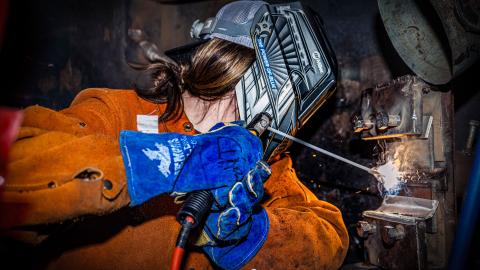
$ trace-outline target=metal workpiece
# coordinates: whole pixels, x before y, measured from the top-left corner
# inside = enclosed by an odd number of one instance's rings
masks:
[[[353,116],[353,119],[372,119],[371,122],[363,122],[364,126],[360,128],[360,123],[354,123],[354,130],[361,133],[362,140],[374,140],[392,138],[419,137],[423,134],[425,130],[422,105],[423,97],[429,93],[431,87],[422,80],[415,76],[407,75],[398,78],[386,83],[379,84],[374,88],[364,90],[361,99],[361,110],[358,114]]]
[[[438,201],[419,198],[400,196],[386,196],[381,206],[375,210],[365,211],[363,214],[364,220],[357,224],[357,232],[362,233],[362,237],[366,238],[364,242],[367,253],[368,262],[386,269],[426,269],[427,261],[426,236],[426,224],[435,214],[438,207]],[[404,260],[406,256],[410,260]],[[404,254],[399,257],[398,254]]]
[[[384,220],[397,223],[409,224],[413,224],[417,222],[426,220],[433,217],[438,207],[439,202],[436,200],[432,200],[412,197],[391,195],[387,195],[379,208],[375,210],[370,210],[364,211],[363,216],[366,217]]]
[[[448,254],[451,247],[455,221],[453,180],[452,171],[453,158],[452,123],[452,102],[451,93],[438,91],[416,76],[404,76],[364,91],[361,104],[361,111],[356,119],[375,116],[374,127],[359,132],[363,140],[376,140],[382,147],[378,156],[380,164],[390,162],[398,171],[401,181],[396,189],[384,190],[386,196],[381,206],[374,210],[363,211],[362,223],[357,223],[357,234],[365,239],[363,243],[367,256],[367,262],[385,269],[445,269],[447,262]],[[366,232],[366,228],[375,226],[375,230]],[[406,255],[412,260],[403,260]],[[395,127],[390,125],[396,124],[400,120],[399,125]]]
[[[445,84],[460,74],[473,64],[480,56],[480,35],[478,31],[478,23],[466,14],[479,14],[478,6],[467,1],[443,0],[418,1],[412,0],[378,0],[379,9],[384,26],[393,45],[400,56],[406,64],[413,72],[426,81],[436,85]]]

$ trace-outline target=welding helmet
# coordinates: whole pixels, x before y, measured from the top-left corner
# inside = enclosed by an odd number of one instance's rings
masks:
[[[336,85],[336,59],[325,34],[321,20],[316,14],[309,9],[303,7],[300,2],[296,2],[284,4],[271,4],[261,1],[236,1],[223,6],[215,17],[209,18],[204,21],[196,20],[192,25],[191,36],[200,42],[214,38],[222,39],[254,49],[256,54],[256,59],[237,84],[235,88],[240,118],[248,124],[258,113],[267,112],[272,118],[271,127],[293,136],[332,93]],[[287,139],[267,131],[262,136],[265,151],[264,156],[266,160],[284,151],[290,145]],[[170,50],[165,53],[175,59],[175,53],[185,49],[185,45],[179,50]]]

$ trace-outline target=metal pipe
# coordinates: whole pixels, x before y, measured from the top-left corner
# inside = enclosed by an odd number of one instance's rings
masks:
[[[475,149],[475,157],[471,172],[467,186],[458,226],[450,258],[449,265],[449,270],[465,269],[465,264],[469,254],[469,249],[480,211],[480,143],[477,143]],[[479,138],[477,136],[477,142],[479,142]]]
[[[466,146],[464,152],[467,155],[471,155],[473,151],[474,144],[478,128],[480,127],[480,121],[474,120],[470,120],[469,123],[470,128],[469,130],[469,134],[467,139]]]

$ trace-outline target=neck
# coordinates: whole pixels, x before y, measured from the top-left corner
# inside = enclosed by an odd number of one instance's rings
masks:
[[[239,119],[239,116],[237,107],[235,94],[233,91],[220,99],[213,101],[206,101],[191,95],[186,90],[182,95],[184,107],[184,111],[187,117],[194,126],[196,130],[202,133],[206,132],[218,122],[231,122]]]

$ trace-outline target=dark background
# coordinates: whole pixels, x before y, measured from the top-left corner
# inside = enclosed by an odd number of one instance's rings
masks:
[[[109,0],[99,1],[66,0],[33,1],[10,1],[6,32],[0,52],[1,80],[0,105],[21,108],[35,104],[60,109],[67,107],[78,92],[88,87],[131,88],[138,74],[126,62],[140,59],[137,46],[127,35],[127,29],[131,27],[143,29],[149,40],[157,45],[161,51],[189,42],[189,30],[193,20],[213,16],[219,8],[228,1],[171,1],[167,4],[149,0]],[[353,134],[350,121],[351,116],[358,107],[360,91],[399,76],[412,73],[403,63],[393,48],[383,27],[376,0],[339,0],[317,1],[303,1],[320,14],[324,21],[329,39],[335,51],[339,66],[339,84],[335,95],[323,106],[298,135],[302,139],[371,167],[375,162],[373,150],[375,142],[364,142]],[[354,233],[355,223],[360,219],[362,210],[375,209],[381,201],[375,182],[371,176],[295,144],[290,150],[300,179],[321,199],[327,200],[340,208],[351,233],[351,247],[344,264],[362,261],[363,257]],[[469,119],[480,120],[480,96],[475,78],[480,72],[478,63],[464,74],[445,87],[452,90],[455,102],[455,140],[456,152],[460,157],[467,137]],[[460,206],[469,167],[462,163],[457,169],[463,176],[455,179]],[[479,262],[472,261],[472,266],[479,266]]]

